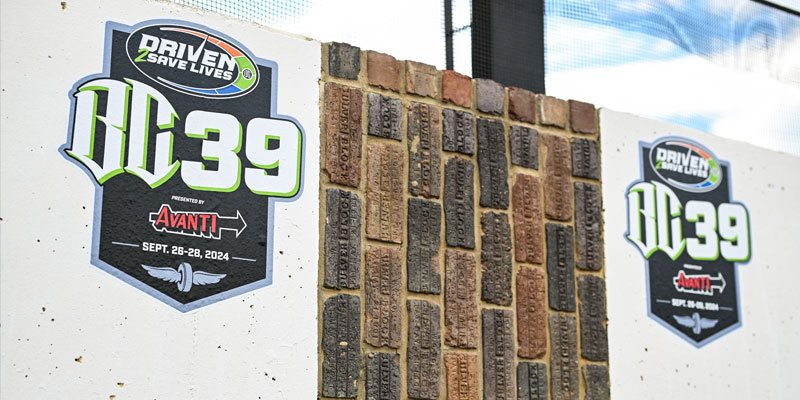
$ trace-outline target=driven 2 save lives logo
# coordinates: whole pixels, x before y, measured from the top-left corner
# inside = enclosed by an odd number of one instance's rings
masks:
[[[731,172],[729,163],[720,160],[708,149],[693,140],[677,137],[665,137],[653,143],[640,143],[642,179],[631,184],[627,190],[628,222],[627,240],[637,247],[645,259],[648,293],[648,310],[651,317],[699,348],[741,325],[736,263],[749,261],[751,253],[749,215],[745,206],[732,200]]]
[[[227,36],[198,25],[177,21],[147,21],[132,27],[110,22],[106,25],[104,72],[78,81],[70,93],[72,101],[71,120],[67,141],[60,151],[83,169],[95,180],[96,194],[92,263],[184,312],[271,283],[271,241],[274,200],[292,201],[301,189],[303,130],[293,118],[275,114],[277,63],[256,58],[243,46]]]

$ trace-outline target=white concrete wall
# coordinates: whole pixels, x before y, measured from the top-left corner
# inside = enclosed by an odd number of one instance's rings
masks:
[[[666,123],[603,109],[600,113],[606,261],[611,393],[614,399],[800,399],[799,367],[797,361],[800,357],[800,301],[797,296],[800,272],[797,256],[800,234],[799,180],[800,158],[773,152]],[[635,246],[624,238],[627,228],[626,187],[640,178],[638,141],[652,142],[663,136],[681,136],[698,141],[713,151],[719,159],[730,161],[733,200],[745,204],[750,214],[752,253],[749,263],[738,264],[739,292],[742,326],[700,348],[696,348],[648,317],[644,259]]]
[[[140,1],[66,1],[37,1],[3,0],[0,38],[2,86],[0,114],[0,304],[0,396],[4,399],[58,398],[63,399],[115,398],[120,399],[309,399],[317,396],[317,287],[319,131],[318,80],[320,69],[320,43],[283,35],[255,25],[164,2]],[[306,151],[302,195],[292,203],[276,203],[273,285],[185,313],[179,312],[90,264],[94,187],[87,174],[59,154],[58,149],[66,141],[70,107],[69,92],[73,84],[88,75],[102,72],[105,25],[108,20],[130,25],[151,19],[177,19],[202,24],[237,39],[258,57],[278,62],[278,113],[295,117],[306,130]]]

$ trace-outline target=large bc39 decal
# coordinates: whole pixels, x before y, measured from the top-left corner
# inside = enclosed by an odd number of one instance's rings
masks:
[[[277,63],[253,57],[244,46],[227,36],[198,25],[179,21],[147,21],[131,27],[111,22],[107,23],[103,72],[78,81],[71,90],[71,120],[66,144],[60,149],[65,157],[85,170],[96,184],[91,263],[183,312],[271,284],[272,278],[272,228],[275,201],[292,201],[302,190],[303,129],[293,118],[275,114],[277,94]]]
[[[637,247],[645,259],[648,294],[648,312],[650,316],[695,346],[701,347],[741,325],[736,263],[749,261],[751,253],[749,215],[745,205],[731,201],[731,165],[716,158],[714,154],[700,144],[684,138],[666,137],[652,143],[640,143],[642,179],[630,185],[627,191],[628,219],[627,240]]]

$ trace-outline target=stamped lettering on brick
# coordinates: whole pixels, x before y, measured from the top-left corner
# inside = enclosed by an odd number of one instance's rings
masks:
[[[401,100],[381,95],[377,93],[368,93],[369,114],[368,135],[393,139],[398,141],[402,140],[401,119]]]
[[[326,189],[326,206],[327,210],[325,232],[325,270],[324,287],[338,289],[347,288],[354,289],[360,287],[361,243],[361,201],[355,193],[337,189]]]
[[[554,310],[575,312],[576,308],[575,301],[574,250],[573,231],[572,227],[553,223],[546,223],[547,245],[547,264],[549,305]]]
[[[325,167],[331,182],[358,188],[360,182],[361,173],[362,113],[362,90],[328,82],[325,87],[325,124],[326,138]]]
[[[481,225],[483,231],[481,249],[482,275],[481,279],[482,291],[482,300],[499,305],[510,305],[512,298],[511,284],[512,278],[511,242],[510,227],[507,215],[502,213],[490,212],[484,212],[481,219]]]
[[[474,119],[472,114],[468,112],[449,109],[443,109],[443,149],[447,151],[458,152],[469,155],[474,154],[475,139],[474,128]]]
[[[408,115],[408,139],[409,161],[409,190],[412,195],[437,198],[440,196],[441,135],[440,128],[440,112],[439,108],[426,104],[418,103],[412,103]]]
[[[545,213],[548,218],[561,221],[569,221],[572,216],[572,186],[570,180],[571,173],[570,169],[571,161],[569,144],[566,138],[554,135],[544,135],[547,151],[545,169]]]
[[[439,389],[441,349],[440,312],[438,305],[424,300],[407,299],[408,317],[407,380],[407,391],[409,397],[417,399],[435,399],[439,397]]]
[[[447,377],[446,385],[447,387],[447,400],[473,400],[478,398],[478,378],[477,355],[461,353],[450,353],[444,355]]]
[[[520,166],[533,169],[538,169],[538,133],[536,129],[515,125],[510,127],[510,141],[511,163]]]
[[[322,394],[327,397],[350,398],[356,397],[358,392],[358,380],[361,355],[360,350],[360,298],[354,295],[340,294],[327,299],[324,304],[323,317],[322,349],[323,353],[322,380]]]
[[[479,118],[477,122],[479,178],[480,182],[480,206],[507,210],[509,201],[508,172],[504,128],[501,120]]]
[[[518,356],[528,358],[539,358],[545,355],[547,343],[545,292],[545,273],[541,268],[521,266],[517,276],[516,284],[517,302],[517,327],[519,348]]]
[[[366,342],[376,347],[387,346],[395,349],[400,347],[401,337],[401,270],[400,249],[382,246],[370,246],[366,253],[366,266],[365,279],[366,283],[365,326]]]
[[[512,205],[514,224],[515,259],[519,262],[536,263],[540,264],[544,261],[543,238],[543,225],[541,201],[541,186],[538,177],[518,173],[512,189]]]
[[[551,386],[552,400],[578,400],[579,394],[576,321],[575,316],[566,313],[556,312],[551,312],[549,317],[550,337],[551,348],[550,355]]]
[[[402,243],[403,221],[403,186],[402,182],[403,160],[403,151],[400,146],[382,143],[373,143],[368,146],[368,155],[366,195],[367,197],[366,234],[368,238],[387,242]]]
[[[517,374],[518,400],[549,400],[548,394],[547,367],[545,363],[531,362],[520,362],[517,367]]]
[[[577,238],[577,249],[578,255],[577,266],[579,269],[596,271],[602,270],[603,260],[602,225],[601,193],[599,186],[593,184],[581,182],[574,183],[576,204],[575,219]]]
[[[449,249],[446,251],[445,274],[445,342],[447,346],[462,348],[477,348],[478,311],[476,297],[474,292],[476,287],[476,261],[473,254]]]
[[[607,331],[605,323],[606,317],[605,294],[605,283],[603,279],[599,277],[590,275],[582,275],[579,280],[579,296],[581,300],[580,308],[581,340],[581,356],[592,361],[608,361],[608,344]]]
[[[413,292],[435,294],[441,293],[441,281],[439,253],[441,218],[441,206],[437,203],[429,200],[410,198],[408,202],[408,225],[407,280],[408,290]]]
[[[503,399],[512,400],[514,396],[514,345],[512,333],[513,321],[513,314],[511,310],[491,309],[483,309],[482,314],[483,348],[483,377],[484,399],[488,400]]]
[[[599,167],[597,143],[592,140],[576,138],[572,140],[572,164],[573,176],[594,179],[599,179]]]
[[[454,157],[447,161],[445,168],[445,183],[444,204],[446,241],[448,246],[459,247],[470,249],[475,249],[474,214],[474,186],[473,182],[474,172],[474,166],[469,160],[458,157]]]
[[[597,365],[590,364],[582,366],[585,390],[585,400],[610,400],[609,379],[609,374],[608,367],[604,365]]]
[[[395,354],[375,352],[367,355],[366,366],[366,398],[369,400],[400,400],[400,376],[399,355]]]

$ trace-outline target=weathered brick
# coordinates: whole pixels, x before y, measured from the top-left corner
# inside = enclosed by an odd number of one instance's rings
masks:
[[[505,92],[504,88],[501,84],[489,79],[475,79],[476,85],[477,109],[483,112],[498,115],[502,115],[504,110]]]
[[[593,184],[581,182],[575,182],[575,227],[577,234],[577,265],[578,269],[598,271],[602,269],[603,263],[602,220],[601,194],[599,186]]]
[[[543,95],[537,95],[539,123],[543,125],[553,126],[561,128],[565,128],[567,123],[567,119],[568,103],[564,100],[555,97]]]
[[[599,165],[597,145],[595,141],[586,139],[574,138],[572,141],[572,170],[573,176],[594,179],[599,179]]]
[[[585,400],[610,400],[609,377],[608,367],[604,365],[587,364],[582,367],[585,391]]]
[[[573,131],[588,134],[593,134],[597,133],[597,117],[594,105],[592,104],[573,100],[569,100],[570,116],[570,123]]]
[[[475,149],[474,119],[472,114],[468,112],[448,109],[443,109],[443,149],[447,151],[459,152],[470,155],[474,154]]]
[[[369,115],[368,134],[375,136],[393,139],[398,141],[402,140],[402,132],[401,123],[402,107],[400,99],[388,97],[375,93],[368,93]]]
[[[545,174],[545,215],[549,218],[561,221],[569,221],[572,216],[572,186],[570,180],[571,173],[570,168],[571,161],[569,144],[566,138],[554,135],[545,135],[544,139],[547,151],[546,155]]]
[[[449,249],[446,252],[445,270],[445,325],[446,329],[445,336],[445,344],[452,347],[465,348],[477,348],[478,309],[476,297],[474,292],[476,287],[476,261],[473,254]]]
[[[406,90],[408,93],[435,98],[437,97],[439,84],[439,72],[434,66],[422,63],[411,61],[406,61],[405,65],[406,69]]]
[[[501,120],[478,118],[477,124],[479,176],[480,188],[480,206],[507,210],[509,201],[508,172],[504,128]]]
[[[576,319],[574,315],[558,312],[551,312],[549,317],[550,339],[551,348],[550,352],[551,394],[553,400],[579,400],[579,394],[577,344]]]
[[[441,206],[435,202],[421,199],[412,198],[408,200],[408,222],[407,279],[407,286],[409,291],[421,293],[436,294],[441,293],[441,280],[439,254],[441,218]]]
[[[327,83],[325,87],[326,158],[325,166],[331,182],[358,188],[360,183],[361,171],[362,113],[362,92],[358,89],[340,85],[335,83]]]
[[[401,339],[401,269],[400,250],[396,248],[383,246],[369,246],[366,253],[365,287],[366,291],[365,318],[365,342],[376,347],[387,346],[396,349],[400,347]]]
[[[322,377],[322,394],[327,397],[348,398],[356,398],[358,391],[358,381],[360,361],[360,298],[355,295],[340,294],[329,298],[324,302],[323,319],[322,346],[323,354]]]
[[[546,223],[547,247],[547,266],[549,301],[550,307],[555,310],[572,312],[576,311],[575,296],[574,247],[572,227],[553,223]]]
[[[449,70],[444,70],[442,73],[442,100],[448,102],[465,107],[471,107],[472,103],[472,87],[471,78],[465,75]]]
[[[400,400],[401,384],[400,377],[399,354],[375,352],[367,355],[366,366],[366,400]]]
[[[461,353],[448,353],[444,355],[447,377],[446,375],[447,400],[473,400],[478,399],[478,376],[477,355]]]
[[[367,67],[368,83],[371,85],[394,91],[399,92],[401,84],[400,69],[399,62],[393,57],[389,55],[373,51],[367,51]]]
[[[511,240],[509,221],[507,214],[492,212],[484,212],[481,218],[481,224],[483,233],[481,243],[481,254],[482,270],[481,283],[482,287],[481,294],[482,300],[495,304],[507,306],[511,304],[512,296],[511,283],[512,279]]]
[[[517,367],[517,400],[549,400],[548,393],[547,368],[546,364],[537,362],[520,362]]]
[[[373,143],[368,146],[366,201],[366,234],[367,238],[389,242],[402,243],[403,221],[403,186],[402,182],[403,162],[403,151],[400,146],[382,143]]]
[[[543,240],[543,225],[541,201],[541,185],[538,177],[518,173],[512,189],[512,205],[514,225],[514,240],[515,258],[517,262],[542,263],[544,259]]]
[[[517,328],[519,348],[518,356],[528,358],[539,358],[545,355],[547,345],[545,291],[545,273],[541,268],[521,266],[517,276],[516,285],[517,301],[516,305],[517,311]]]
[[[445,183],[444,204],[446,241],[448,246],[459,247],[470,249],[475,249],[474,214],[474,166],[469,160],[455,157],[447,161],[445,168]]]
[[[605,323],[606,317],[605,294],[605,281],[600,277],[589,275],[582,275],[579,279],[580,314],[581,356],[586,359],[593,361],[608,361],[608,342],[607,331]]]
[[[511,163],[520,166],[533,169],[538,169],[538,131],[534,129],[516,125],[512,125],[510,131],[510,141]]]
[[[417,399],[435,399],[439,397],[439,389],[441,349],[440,312],[438,305],[424,300],[407,299],[408,317],[407,377],[407,391],[409,397]]]
[[[360,48],[344,43],[338,43],[334,42],[329,45],[329,67],[328,71],[330,75],[352,80],[357,80],[360,70]]]
[[[514,398],[514,357],[513,326],[513,314],[511,310],[493,309],[482,309],[483,362],[483,387],[485,400],[510,399]]]
[[[361,243],[361,199],[354,193],[337,189],[326,189],[326,196],[325,257],[325,270],[324,287],[339,289],[346,288],[354,289],[360,287]]]
[[[440,195],[441,137],[440,110],[436,106],[413,102],[409,111],[407,132],[408,136],[409,164],[409,180],[408,185],[411,195],[438,198]]]
[[[530,123],[536,123],[536,114],[535,99],[536,95],[532,92],[527,90],[515,87],[509,87],[509,117],[515,120]]]

